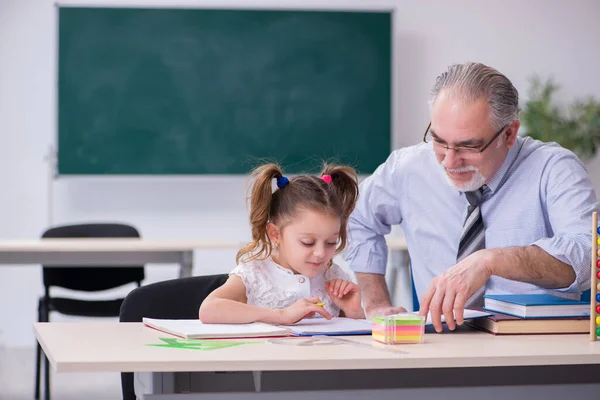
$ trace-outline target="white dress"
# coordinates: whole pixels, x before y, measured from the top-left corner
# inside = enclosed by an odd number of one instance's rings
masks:
[[[270,257],[264,260],[256,260],[245,263],[241,263],[229,274],[235,274],[241,278],[246,288],[247,304],[273,309],[281,309],[286,308],[304,298],[318,297],[324,304],[324,308],[333,317],[339,316],[340,309],[336,306],[330,298],[325,287],[326,281],[337,279],[351,281],[351,277],[334,262],[324,274],[311,278],[299,274],[295,274],[290,270],[283,267],[276,263]]]

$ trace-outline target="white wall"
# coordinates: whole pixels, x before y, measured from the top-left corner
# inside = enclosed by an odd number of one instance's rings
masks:
[[[584,95],[600,96],[600,81],[596,72],[600,63],[600,24],[600,2],[593,0],[514,0],[498,2],[471,0],[452,1],[390,0],[387,4],[396,4],[395,46],[398,56],[394,88],[397,102],[394,112],[394,146],[398,147],[418,142],[428,121],[427,96],[435,78],[449,63],[475,60],[489,64],[507,75],[525,97],[530,76],[536,72],[544,76],[553,75],[563,86],[560,96],[565,102]],[[47,173],[44,156],[55,135],[56,28],[54,0],[0,0],[0,181],[3,189],[0,198],[0,239],[37,238],[48,223]],[[62,179],[53,183],[54,196],[54,223],[111,220],[127,221],[137,226],[146,238],[222,238],[245,240],[248,236],[244,198],[246,180],[240,177],[204,178],[178,179]],[[34,342],[31,325],[36,316],[37,298],[42,292],[40,266],[0,266],[0,346],[32,346]],[[234,251],[207,251],[196,253],[195,274],[226,272],[234,266]],[[148,282],[176,277],[177,267],[152,266],[147,270]],[[307,3],[300,0],[239,0],[228,4],[294,5]],[[596,187],[600,189],[600,160],[596,159],[588,167]],[[129,0],[128,4],[152,4],[157,2]],[[327,4],[340,6],[347,2],[329,0]],[[79,0],[78,4],[93,3],[89,0]],[[185,4],[203,4],[189,0]]]

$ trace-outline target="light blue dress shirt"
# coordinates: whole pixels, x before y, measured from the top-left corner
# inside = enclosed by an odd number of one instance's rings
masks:
[[[591,213],[600,208],[593,187],[581,162],[573,153],[553,143],[545,143],[528,138],[518,137],[515,144],[509,151],[501,168],[487,184],[488,189],[484,191],[481,211],[484,222],[486,248],[536,245],[557,259],[572,266],[576,274],[576,280],[570,287],[554,290],[547,290],[531,284],[513,281],[493,275],[485,285],[485,293],[554,293],[577,300],[582,292],[590,287],[591,255]],[[400,224],[406,238],[417,296],[422,297],[433,278],[456,264],[457,251],[462,228],[467,212],[467,201],[464,194],[449,186],[429,142],[394,151],[378,169],[361,183],[358,203],[349,220],[349,245],[343,256],[354,272],[385,274],[388,253],[384,236],[390,232],[392,225]]]

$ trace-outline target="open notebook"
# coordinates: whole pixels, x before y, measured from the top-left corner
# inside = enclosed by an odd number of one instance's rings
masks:
[[[343,335],[370,335],[372,332],[372,321],[364,319],[355,319],[340,317],[329,320],[322,318],[308,318],[291,325],[279,325],[288,329],[290,335],[297,336],[332,335],[340,336]]]
[[[336,318],[329,320],[322,318],[309,318],[292,325],[271,325],[263,323],[235,324],[204,324],[199,320],[172,320],[143,318],[143,323],[148,326],[157,330],[187,339],[229,338],[248,337],[297,336],[330,335],[340,335],[371,334],[371,322],[367,320],[358,320],[347,318]]]
[[[287,329],[263,323],[235,324],[203,324],[199,319],[189,320],[176,320],[162,319],[142,318],[145,325],[163,332],[187,339],[233,338],[242,337],[288,336],[289,332]]]
[[[327,320],[323,318],[309,318],[300,321],[292,325],[279,325],[288,328],[291,335],[298,336],[327,335],[345,335],[368,334],[372,334],[372,321],[363,319],[335,318],[331,320]],[[485,311],[469,309],[465,309],[463,316],[465,320],[477,319],[491,315],[492,313]],[[426,326],[433,326],[430,315],[428,315],[426,322]],[[443,314],[441,317],[442,323],[446,323]]]
[[[255,337],[291,336],[305,336],[326,335],[331,336],[354,335],[370,335],[372,331],[372,321],[365,319],[355,319],[339,317],[328,320],[321,318],[308,318],[291,325],[273,325],[262,323],[236,324],[204,324],[199,320],[176,320],[143,318],[143,323],[151,328],[183,338],[191,339],[228,338]],[[472,319],[489,315],[492,313],[473,310],[465,310],[464,319]],[[432,324],[429,317],[426,325]]]

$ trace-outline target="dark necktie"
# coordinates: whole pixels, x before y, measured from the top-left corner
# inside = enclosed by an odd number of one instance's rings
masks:
[[[457,263],[471,254],[476,251],[485,248],[485,231],[483,221],[480,210],[480,205],[484,186],[476,191],[469,192],[465,192],[465,195],[469,204],[468,209],[467,217],[465,221],[461,235],[457,256]]]
[[[457,257],[457,263],[476,251],[485,248],[485,229],[481,214],[480,207],[483,191],[486,185],[475,191],[469,192],[465,192],[466,197],[469,204],[468,209],[467,217],[465,221],[461,235]],[[485,284],[475,292],[466,302],[466,307],[483,307],[483,295],[485,291]]]

